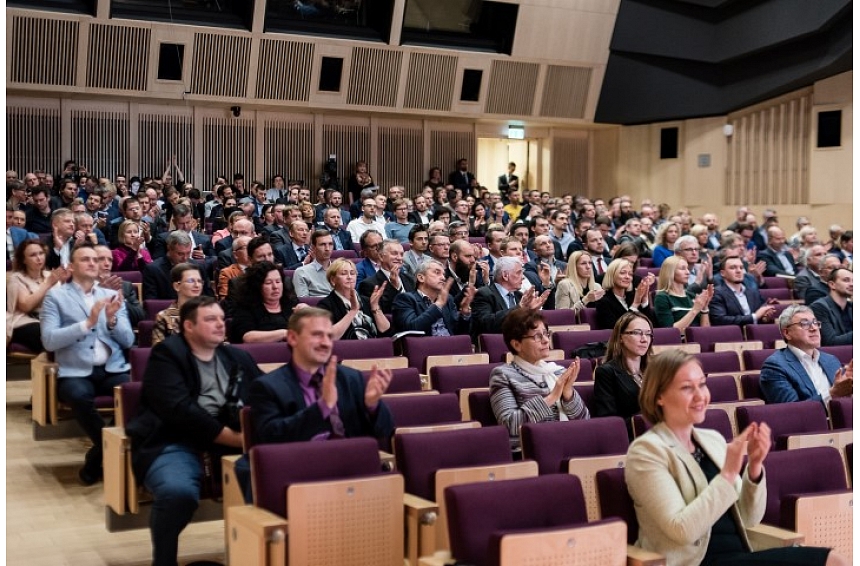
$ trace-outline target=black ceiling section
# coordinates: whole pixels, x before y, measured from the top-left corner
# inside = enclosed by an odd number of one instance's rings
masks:
[[[852,69],[852,0],[621,0],[595,120],[600,123],[636,124],[723,114],[811,84],[815,81]]]

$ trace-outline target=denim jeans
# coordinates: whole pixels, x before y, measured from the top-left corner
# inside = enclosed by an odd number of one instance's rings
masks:
[[[199,454],[187,446],[180,444],[169,444],[156,459],[148,471],[144,480],[144,484],[154,497],[150,519],[150,526],[153,549],[153,566],[177,566],[177,561],[179,536],[191,519],[198,506],[200,494],[200,485],[203,472]]]

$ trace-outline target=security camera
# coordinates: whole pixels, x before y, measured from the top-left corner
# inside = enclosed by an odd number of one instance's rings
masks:
[[[230,109],[234,117],[239,117],[241,114],[241,107],[239,106],[231,106]]]

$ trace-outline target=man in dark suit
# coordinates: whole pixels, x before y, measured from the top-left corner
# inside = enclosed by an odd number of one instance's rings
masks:
[[[172,220],[176,230],[186,233],[192,241],[192,259],[199,261],[204,261],[208,258],[216,257],[216,251],[211,242],[211,237],[207,235],[192,229],[194,225],[194,219],[191,208],[183,204],[177,204],[173,209]],[[148,247],[153,260],[165,256],[167,248],[166,244],[169,232],[157,234]]]
[[[451,293],[458,301],[467,286],[482,288],[490,278],[488,264],[484,262],[478,263],[474,247],[466,240],[457,240],[450,243],[449,252],[449,258],[446,266],[445,277],[454,281],[451,287]]]
[[[170,271],[177,264],[191,261],[192,253],[192,242],[187,233],[180,231],[175,231],[169,234],[166,242],[167,250],[166,255],[152,262],[145,267],[142,274],[143,284],[143,294],[144,300],[151,299],[167,299],[176,300],[177,294],[171,282]],[[201,269],[203,281],[203,295],[214,296],[214,292],[210,284],[210,279],[205,269]]]
[[[543,306],[550,292],[546,291],[540,296],[532,286],[525,294],[520,292],[523,279],[523,267],[518,258],[510,256],[504,256],[496,260],[493,272],[493,283],[478,289],[472,304],[472,313],[471,334],[476,344],[479,336],[485,333],[497,333],[504,319],[513,308],[539,309]]]
[[[225,344],[224,312],[212,297],[194,297],[180,308],[180,334],[171,335],[153,348],[144,374],[140,410],[125,429],[132,441],[132,463],[136,477],[153,495],[150,523],[153,559],[152,565],[177,565],[178,538],[198,507],[203,470],[201,453],[205,451],[214,459],[223,454],[241,452],[242,440],[239,423],[222,417],[222,410],[230,402],[248,403],[247,387],[261,372],[249,353]]]
[[[814,245],[804,254],[800,255],[800,263],[803,267],[797,274],[794,281],[793,290],[795,297],[804,301],[808,306],[812,301],[805,301],[807,290],[814,287],[818,289],[819,293],[816,298],[820,298],[827,295],[829,292],[826,281],[822,280],[822,275],[821,270],[824,265],[824,260],[827,253],[823,245]]]
[[[721,275],[723,279],[723,284],[716,287],[709,307],[711,324],[716,326],[725,325],[740,325],[773,322],[775,310],[771,305],[766,304],[758,290],[743,286],[744,273],[743,263],[740,257],[726,257],[721,266]]]
[[[767,403],[781,403],[808,400],[817,400],[825,403],[832,397],[852,396],[853,390],[853,362],[844,368],[836,357],[819,350],[821,343],[821,336],[815,315],[810,307],[802,305],[791,305],[780,315],[779,326],[788,347],[777,351],[765,360],[760,373],[760,387]]]
[[[74,235],[75,231],[75,225],[74,214],[68,209],[59,209],[52,214],[51,223],[51,230],[52,236],[47,246],[48,248],[45,265],[47,269],[52,269],[69,264],[71,253],[75,243]]]
[[[332,234],[335,250],[354,250],[353,242],[350,234],[347,230],[343,229],[343,221],[342,212],[339,208],[329,207],[323,211],[323,222],[324,226]]]
[[[14,256],[14,250],[24,241],[30,239],[39,239],[38,234],[34,233],[13,225],[13,217],[15,212],[14,205],[7,204],[6,213],[7,260],[11,261]]]
[[[554,309],[556,282],[566,276],[567,263],[555,259],[553,242],[548,235],[536,236],[534,243],[537,258],[527,263],[524,268],[526,277],[536,289],[539,294],[549,293],[546,303],[546,309]]]
[[[380,259],[381,247],[384,239],[382,234],[375,230],[367,230],[361,235],[360,239],[361,253],[365,258],[356,265],[357,274],[356,285],[356,289],[364,279],[375,276],[380,267]]]
[[[766,262],[766,266],[764,275],[769,276],[784,275],[795,276],[798,271],[795,257],[785,248],[786,238],[782,229],[777,226],[771,226],[768,230],[768,243],[766,248],[758,248],[757,260]]]
[[[295,312],[288,322],[287,341],[292,351],[291,361],[280,368],[251,382],[249,401],[254,432],[258,443],[273,443],[303,441],[331,438],[368,436],[376,438],[384,444],[388,442],[394,427],[392,416],[381,397],[387,389],[391,379],[391,370],[373,370],[366,386],[360,372],[337,363],[337,359],[331,355],[333,346],[330,313],[325,310],[309,307]]]
[[[828,276],[827,283],[830,289],[829,295],[814,302],[810,307],[821,325],[821,342],[823,346],[842,345],[849,345],[853,343],[853,304],[848,300],[853,298],[853,272],[843,268],[836,268]]]
[[[396,332],[407,331],[422,331],[429,336],[465,335],[469,333],[471,314],[471,304],[475,294],[475,286],[468,286],[459,304],[449,295],[453,279],[446,280],[444,266],[436,260],[429,260],[420,265],[416,274],[417,288],[415,292],[399,294],[395,299],[393,305],[394,320],[393,325]]]
[[[463,197],[464,197],[472,193],[472,188],[476,186],[477,184],[474,174],[468,171],[468,159],[462,158],[457,161],[457,169],[449,174],[448,179],[448,184],[453,186],[456,189],[461,189]]]
[[[404,247],[395,240],[384,240],[380,256],[380,268],[375,275],[365,278],[358,286],[359,294],[368,301],[377,286],[385,285],[379,304],[384,314],[392,314],[392,305],[398,294],[415,291],[416,287],[414,278],[403,266]]]
[[[832,271],[843,266],[842,262],[836,254],[828,254],[821,260],[820,277],[815,282],[807,286],[803,292],[802,297],[798,295],[797,287],[795,284],[795,297],[804,299],[804,303],[808,306],[820,299],[829,295],[830,291],[827,280]]]
[[[507,200],[507,195],[510,190],[519,190],[519,180],[518,176],[514,174],[517,165],[513,162],[508,163],[508,172],[498,177],[498,188],[500,193],[505,201]]]
[[[274,249],[275,256],[280,263],[287,269],[292,270],[296,269],[305,263],[310,263],[309,254],[310,231],[307,225],[304,221],[299,220],[292,223],[290,227],[290,241]]]

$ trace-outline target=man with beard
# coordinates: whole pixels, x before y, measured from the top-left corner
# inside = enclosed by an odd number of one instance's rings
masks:
[[[529,262],[524,266],[525,276],[532,284],[540,296],[549,292],[545,305],[547,309],[554,309],[556,281],[565,276],[567,264],[556,259],[552,240],[546,235],[540,235],[535,238],[534,242],[537,258]]]
[[[837,268],[830,273],[827,280],[830,291],[829,295],[814,302],[810,307],[821,326],[821,342],[822,346],[849,345],[853,344],[853,306],[851,301],[853,297],[853,272],[843,268]]]
[[[489,274],[485,273],[485,269],[479,269],[474,247],[468,241],[458,240],[450,244],[448,260],[444,277],[454,279],[450,291],[455,297],[459,297],[468,287],[481,288],[489,278]]]

